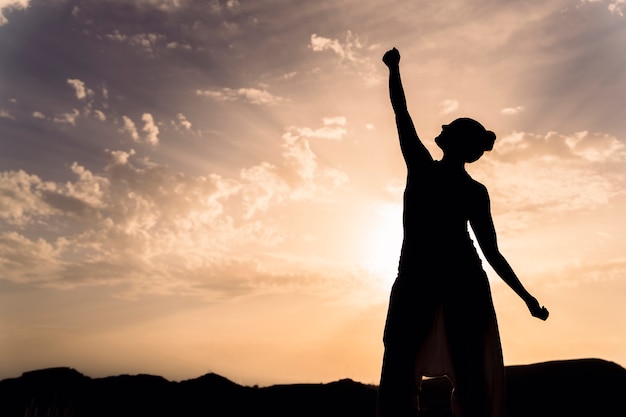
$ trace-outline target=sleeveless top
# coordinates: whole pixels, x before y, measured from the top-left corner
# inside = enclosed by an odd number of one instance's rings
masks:
[[[409,174],[404,195],[404,205],[403,220],[404,236],[399,263],[399,273],[403,273],[430,270],[444,270],[450,265],[450,259],[454,259],[454,268],[476,266],[480,266],[481,262],[468,231],[468,221],[472,213],[476,208],[476,195],[484,192],[484,186],[471,178],[466,172],[449,172],[438,161],[432,163],[428,168],[421,170],[418,175]]]

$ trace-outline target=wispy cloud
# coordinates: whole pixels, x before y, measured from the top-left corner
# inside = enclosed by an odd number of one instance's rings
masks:
[[[624,15],[624,11],[626,8],[626,0],[579,0],[580,4],[584,5],[585,4],[595,3],[598,4],[603,4],[610,13],[623,17]]]
[[[323,122],[324,126],[314,129],[307,127],[292,127],[289,132],[286,133],[284,137],[289,138],[291,135],[298,136],[309,138],[318,138],[329,139],[339,141],[343,139],[348,132],[346,126],[347,123],[346,118],[342,116],[330,117],[323,118]]]
[[[455,99],[445,99],[440,105],[441,111],[440,109],[440,114],[443,115],[447,115],[452,113],[459,109],[459,102]]]
[[[186,43],[182,43],[173,41],[166,43],[166,48],[169,49],[181,49],[186,50],[188,51],[192,49],[191,45],[190,45]]]
[[[119,30],[116,30],[112,33],[106,34],[105,33],[104,38],[117,42],[125,42],[128,38],[128,36],[121,33],[120,32]]]
[[[123,33],[117,29],[112,32],[103,35],[100,37],[114,42],[123,43],[142,50],[150,55],[154,55],[160,50],[184,50],[189,51],[193,49],[191,45],[182,41],[178,41],[168,40],[166,36],[162,34],[149,32],[150,33],[141,33],[129,35]]]
[[[47,181],[22,171],[0,173],[0,219],[5,225],[0,237],[0,271],[7,280],[60,287],[124,283],[135,291],[184,292],[237,295],[256,291],[272,282],[288,282],[280,269],[269,272],[262,267],[264,255],[253,251],[242,257],[239,250],[242,246],[264,248],[281,243],[286,232],[285,226],[268,221],[263,214],[298,201],[316,202],[330,195],[349,179],[345,173],[318,161],[309,137],[298,132],[316,132],[316,128],[293,128],[283,138],[280,164],[263,162],[241,169],[238,176],[229,179],[217,174],[193,176],[138,157],[135,151],[107,151],[107,168],[98,174],[75,162],[70,168],[75,180],[64,182]],[[309,281],[322,279],[303,264],[298,265],[290,261],[288,275],[309,276]],[[331,117],[324,120],[324,126],[341,126],[346,124],[344,117]],[[125,131],[140,135],[131,119],[124,117]],[[55,238],[46,238],[48,230],[42,224],[55,224]],[[154,121],[144,113],[143,120],[147,126],[154,126]],[[70,218],[73,226],[65,231],[64,226]]]
[[[324,125],[334,125],[345,126],[347,125],[347,121],[346,117],[342,116],[337,116],[333,117],[326,117],[322,118]]]
[[[8,111],[2,108],[0,108],[0,118],[15,119],[15,117]]]
[[[613,1],[609,2],[608,7],[608,9],[611,13],[616,14],[623,17],[624,15],[624,11],[626,8],[626,1],[624,0],[616,0],[618,1]]]
[[[139,47],[143,49],[147,52],[151,54],[155,53],[155,48],[158,43],[164,42],[165,36],[159,34],[151,33],[141,33],[143,34],[138,34],[128,37],[128,41],[129,45]]]
[[[545,135],[540,135],[521,132],[514,133],[497,140],[493,155],[500,160],[517,162],[530,159],[555,159],[564,160],[577,159],[588,163],[601,162],[615,162],[626,161],[626,146],[614,136],[606,134],[583,131],[568,135],[564,135],[553,131]]]
[[[76,121],[80,114],[79,110],[73,108],[72,112],[63,113],[54,117],[53,120],[54,123],[63,124],[69,124],[73,126],[77,125],[76,124]]]
[[[366,52],[378,49],[378,45],[365,45],[359,38],[349,30],[346,35],[345,41],[342,42],[335,38],[324,37],[314,33],[310,37],[309,48],[315,52],[331,51],[340,58],[339,64],[353,71],[355,71],[363,78],[367,85],[372,86],[380,84],[383,81],[371,59],[371,54]]]
[[[281,103],[286,101],[285,98],[271,94],[270,92],[264,89],[248,88],[240,88],[236,89],[226,88],[220,89],[195,90],[197,95],[213,99],[219,101],[245,101],[253,104],[262,105],[271,105]]]
[[[615,197],[624,193],[623,184],[625,177],[621,167],[626,160],[626,146],[613,136],[605,134],[594,134],[583,132],[567,135],[551,132],[545,135],[517,132],[498,139],[493,151],[486,156],[478,171],[481,177],[486,178],[494,201],[494,209],[498,214],[505,229],[516,230],[523,229],[528,223],[545,217],[595,209],[606,205]],[[497,174],[506,171],[506,175]]]
[[[183,7],[187,4],[189,0],[133,0],[132,3],[136,4],[142,7],[149,8],[155,8],[162,11],[169,12],[173,12]]]
[[[240,8],[240,0],[228,0],[224,1],[216,0],[208,0],[207,2],[210,12],[215,15],[220,15],[224,13],[233,12]]]
[[[510,107],[504,108],[501,110],[501,114],[506,115],[515,115],[520,113],[524,111],[524,107],[520,106],[515,106],[517,107]]]

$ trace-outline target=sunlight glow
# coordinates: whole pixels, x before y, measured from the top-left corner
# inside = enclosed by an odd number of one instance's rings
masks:
[[[396,276],[398,261],[403,237],[402,222],[402,208],[401,204],[381,203],[376,208],[376,216],[374,221],[367,229],[367,236],[365,242],[363,266],[370,271],[373,275],[381,278],[381,282],[385,285],[392,283]]]

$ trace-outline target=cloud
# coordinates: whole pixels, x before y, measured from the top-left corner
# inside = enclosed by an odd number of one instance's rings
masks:
[[[459,103],[457,100],[453,99],[445,99],[440,105],[441,108],[440,113],[442,115],[447,115],[456,111],[459,107]]]
[[[106,116],[103,112],[99,110],[95,110],[94,113],[95,117],[99,120],[102,121],[106,121],[107,117]]]
[[[527,159],[579,159],[585,162],[615,162],[626,161],[626,146],[614,136],[600,133],[593,134],[586,131],[581,131],[570,135],[565,135],[553,132],[543,135],[532,134],[523,132],[516,132],[497,140],[493,153],[499,160],[516,162]]]
[[[76,98],[84,103],[82,114],[85,116],[93,115],[99,121],[106,121],[107,117],[105,113],[101,110],[97,109],[93,110],[96,104],[96,91],[86,87],[86,85],[81,79],[67,79],[66,81],[74,90]],[[75,120],[80,114],[80,112],[74,108],[73,113],[61,115],[53,119],[54,122],[61,123],[67,123],[75,125]],[[101,87],[97,90],[102,98],[100,105],[104,108],[108,108],[108,91],[105,87]],[[42,113],[38,112],[33,113],[33,117],[44,119],[45,117]],[[126,128],[132,131],[131,125],[126,126],[127,121],[124,120]]]
[[[316,154],[312,151],[310,139],[341,140],[346,133],[345,122],[345,117],[324,118],[324,126],[319,128],[299,127],[290,127],[283,136],[283,149],[282,153],[287,171],[286,178],[290,179],[298,185],[293,188],[291,198],[297,200],[333,191],[345,183],[349,181],[347,174],[337,169],[330,167],[319,167]]]
[[[184,114],[180,113],[179,112],[176,116],[177,121],[175,123],[176,126],[185,130],[191,130],[192,125],[190,121],[188,120]]]
[[[624,11],[626,8],[626,0],[580,0],[580,4],[597,3],[601,3],[605,5],[608,11],[612,14],[619,15],[617,16],[624,17]]]
[[[316,132],[318,128],[290,128],[282,140],[280,160],[273,164],[265,161],[243,168],[231,179],[215,173],[207,175],[190,175],[137,156],[135,150],[106,150],[106,168],[98,174],[75,162],[70,167],[73,180],[62,182],[47,181],[23,171],[0,172],[0,275],[10,281],[66,288],[88,285],[122,285],[131,292],[186,293],[202,294],[207,297],[242,295],[280,285],[287,287],[314,285],[329,279],[303,261],[285,260],[278,263],[268,257],[264,248],[283,244],[290,228],[275,218],[288,205],[306,201],[313,205],[322,202],[348,181],[347,174],[319,161],[310,140],[314,138],[297,132]],[[346,125],[344,117],[324,118],[322,127]],[[124,116],[124,131],[137,132],[131,119]],[[154,120],[143,113],[145,125],[155,127]],[[297,277],[304,279],[301,283],[290,282]],[[155,133],[150,127],[148,135]]]
[[[227,0],[226,5],[227,8],[232,10],[233,9],[237,9],[240,5],[240,4],[239,0]]]
[[[329,38],[318,35],[314,33],[310,37],[310,41],[308,47],[315,52],[331,51],[340,58],[339,65],[351,71],[356,71],[364,80],[368,86],[374,86],[381,83],[382,79],[378,74],[376,67],[372,61],[370,51],[377,48],[377,45],[373,45],[367,46],[355,35],[351,31],[347,31],[345,42],[341,42],[337,39]]]
[[[616,0],[618,1],[613,1],[609,2],[608,6],[608,10],[613,14],[616,14],[622,17],[624,16],[624,9],[626,9],[626,0]]]
[[[63,124],[69,124],[73,126],[77,125],[76,124],[76,120],[80,114],[80,113],[77,109],[73,109],[71,113],[64,113],[60,115],[54,117],[53,120],[54,123]]]
[[[549,277],[549,285],[552,287],[571,287],[591,283],[595,285],[608,282],[622,280],[626,275],[626,261],[623,257],[598,260],[596,259],[582,259],[578,257],[566,260],[536,272],[544,276]]]
[[[128,41],[129,45],[139,47],[143,49],[148,53],[153,54],[158,43],[164,41],[165,36],[159,34],[151,33],[143,33],[128,37]]]
[[[166,35],[151,32],[147,33],[141,33],[130,35],[125,34],[117,30],[110,33],[103,35],[104,38],[114,42],[125,43],[133,47],[139,48],[150,55],[154,55],[159,49],[167,49],[171,50],[176,49],[191,50],[192,46],[184,42],[168,41]]]
[[[56,239],[28,238],[12,232],[5,233],[5,243],[20,243],[24,252],[33,252],[32,247],[43,247],[37,242],[45,242],[48,249],[31,255],[30,264],[51,264],[50,257],[62,268],[50,272],[55,285],[64,286],[86,285],[95,278],[96,284],[131,280],[139,274],[154,274],[155,280],[164,279],[176,268],[177,262],[148,261],[151,257],[168,256],[184,261],[181,254],[188,253],[188,261],[193,260],[199,247],[212,257],[211,250],[223,248],[222,244],[233,244],[240,236],[223,212],[222,201],[238,190],[238,185],[215,175],[207,177],[191,177],[148,162],[131,163],[134,152],[108,151],[109,162],[104,175],[97,175],[76,163],[71,166],[76,180],[65,183],[44,182],[37,177],[21,172],[4,173],[0,178],[0,191],[3,195],[1,219],[12,225],[35,226],[44,218],[62,228],[65,218],[74,218],[74,227],[83,227],[82,232],[74,233],[69,230]],[[28,277],[33,268],[12,268],[4,261],[5,277],[20,281],[37,282],[44,279],[45,274],[35,277]],[[165,264],[170,265],[165,270],[157,271]],[[88,270],[86,277],[79,277]]]
[[[122,115],[123,126],[121,129],[121,131],[129,133],[134,141],[139,141],[139,136],[135,123],[128,117],[124,115],[123,117]]]
[[[568,147],[573,154],[590,162],[604,162],[608,161],[621,162],[626,161],[626,146],[614,136],[607,134],[601,134],[597,133],[593,134],[587,131],[581,131],[572,135],[559,137],[565,141]]]
[[[4,24],[8,23],[8,19],[4,14],[4,12],[9,11],[13,9],[18,10],[27,8],[30,4],[30,0],[0,0],[0,26],[4,25]]]
[[[281,97],[275,96],[269,93],[268,91],[251,88],[240,88],[237,92],[238,95],[244,98],[248,101],[254,104],[274,104],[279,103],[285,100]]]
[[[128,39],[128,35],[121,34],[119,30],[115,30],[113,33],[104,35],[105,38],[113,41],[120,42],[124,42]]]
[[[324,117],[323,120],[324,125],[334,125],[345,126],[347,123],[347,119],[343,116],[337,116],[335,117]]]
[[[145,133],[144,139],[142,139],[136,126],[132,119],[127,116],[122,116],[123,125],[119,131],[129,133],[133,141],[147,143],[153,145],[158,145],[159,141],[158,134],[159,136],[160,131],[154,120],[153,116],[149,113],[142,113],[141,119],[144,124],[140,131]]]
[[[2,108],[0,108],[0,118],[16,119],[15,118],[9,111],[8,111]]]
[[[251,218],[257,213],[266,211],[272,203],[277,204],[292,201],[312,200],[324,197],[332,193],[338,188],[349,181],[347,174],[341,170],[328,166],[320,166],[309,139],[315,138],[336,140],[345,134],[345,128],[331,125],[338,123],[345,123],[345,117],[325,118],[324,122],[325,126],[315,129],[307,127],[289,127],[283,136],[282,151],[282,163],[279,167],[265,162],[250,168],[241,171],[241,176],[247,181],[242,190],[246,211],[245,218]]]
[[[54,183],[46,182],[42,181],[38,176],[28,174],[23,171],[9,171],[0,173],[0,215],[0,219],[14,225],[21,225],[29,222],[36,217],[50,215],[51,209],[41,199],[42,192],[46,190],[55,189]]]
[[[77,99],[81,100],[86,98],[87,96],[87,91],[86,91],[84,82],[78,79],[67,79],[67,83],[74,88],[76,95]]]
[[[32,114],[32,117],[38,119],[44,119],[46,118],[44,114],[38,111],[34,111]]]
[[[133,0],[132,3],[136,4],[142,7],[149,8],[155,8],[162,11],[167,12],[174,12],[178,10],[188,3],[188,0]]]
[[[293,72],[286,73],[280,76],[279,78],[281,79],[288,80],[293,78],[299,73],[296,71],[291,71]]]
[[[144,124],[142,131],[146,133],[145,139],[147,143],[153,145],[157,145],[159,142],[158,133],[159,135],[159,129],[156,125],[154,121],[153,116],[149,113],[142,113],[142,120]]]
[[[501,181],[496,180],[501,186],[499,192],[506,196],[507,206],[513,208],[517,213],[526,212],[530,215],[545,215],[552,216],[559,212],[561,216],[568,212],[593,209],[607,204],[614,197],[624,192],[617,185],[621,179],[617,176],[606,176],[579,165],[565,164],[555,164],[549,165],[536,161],[528,161],[524,163],[515,165],[508,170],[509,179]],[[504,166],[499,172],[504,172]]]
[[[308,138],[319,138],[340,141],[347,135],[346,122],[347,124],[346,118],[342,116],[337,117],[329,117],[323,118],[323,122],[324,126],[319,128],[314,129],[307,127],[293,127],[283,136],[287,141],[294,137],[300,136]]]
[[[228,0],[224,1],[216,0],[210,0],[206,2],[210,4],[210,9],[212,13],[217,15],[221,14],[225,12],[233,12],[240,8],[240,4],[239,0]]]
[[[501,110],[501,114],[506,115],[514,115],[518,114],[523,111],[524,111],[524,107],[520,106],[515,106],[517,107],[510,107],[504,108]]]
[[[290,187],[284,179],[280,177],[277,167],[265,162],[253,167],[241,170],[240,177],[245,182],[242,188],[242,202],[245,210],[244,219],[250,219],[258,213],[267,211],[271,205],[283,203],[288,196],[290,191]]]
[[[585,131],[567,135],[552,132],[542,135],[520,132],[513,133],[497,140],[493,151],[487,154],[477,170],[481,178],[485,178],[494,201],[494,208],[500,217],[505,229],[514,230],[526,227],[528,223],[542,217],[562,216],[568,213],[597,209],[608,204],[612,199],[625,192],[622,185],[626,177],[622,167],[626,159],[626,146],[611,135],[598,133],[594,134]]]
[[[343,47],[337,39],[332,39],[323,37],[316,34],[311,34],[310,45],[309,45],[312,50],[317,52],[321,51],[330,50],[334,52],[342,58],[346,58],[346,52]]]
[[[247,88],[232,89],[230,88],[224,88],[217,90],[196,90],[197,95],[213,99],[219,101],[245,101],[253,104],[262,105],[271,105],[284,102],[286,99],[272,94],[265,89]]]
[[[0,247],[2,251],[0,255],[0,272],[3,276],[16,281],[37,284],[43,284],[47,281],[49,276],[54,277],[60,266],[56,258],[56,247],[43,239],[30,239],[16,232],[4,232],[0,234]]]
[[[166,44],[166,48],[169,49],[179,49],[186,50],[188,51],[192,49],[192,46],[186,43],[174,42],[176,41],[171,41]]]

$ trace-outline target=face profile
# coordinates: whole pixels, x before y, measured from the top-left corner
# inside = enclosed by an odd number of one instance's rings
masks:
[[[482,124],[475,120],[470,118],[458,118],[447,125],[443,125],[440,135],[435,138],[435,142],[442,150],[446,154],[453,155],[468,163],[474,162],[482,156],[484,152],[492,150],[496,137],[495,133],[484,128]]]

